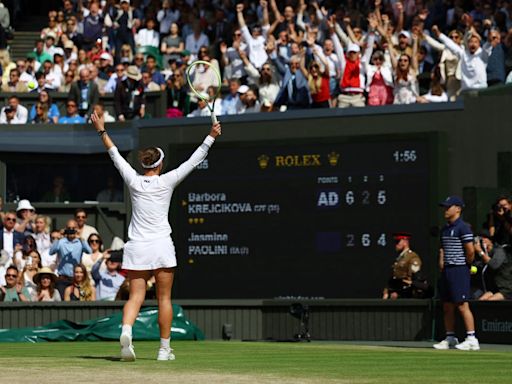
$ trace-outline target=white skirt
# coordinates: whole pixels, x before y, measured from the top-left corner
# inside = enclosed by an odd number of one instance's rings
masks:
[[[136,240],[138,241],[130,240],[124,246],[122,269],[130,270],[153,270],[161,268],[172,268],[177,266],[177,263],[174,245],[170,236],[164,238],[148,240]]]

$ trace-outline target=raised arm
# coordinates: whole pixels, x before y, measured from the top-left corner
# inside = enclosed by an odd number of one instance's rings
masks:
[[[278,8],[275,0],[270,0],[270,5],[274,14],[275,19],[279,19],[283,18],[283,17]]]
[[[221,133],[221,124],[218,122],[212,125],[210,133],[192,155],[189,159],[184,162],[177,168],[161,176],[164,183],[172,187],[175,187],[179,184],[202,162],[206,157],[210,148]]]
[[[265,26],[269,25],[269,18],[268,5],[267,0],[260,0],[260,5],[262,8],[262,18],[261,23],[262,27]]]
[[[244,8],[244,4],[241,3],[236,5],[237,18],[239,26],[241,29],[245,27],[246,27],[245,18],[244,20],[243,12]]]
[[[347,35],[343,30],[339,24],[339,22],[338,24],[334,18],[334,27],[335,31],[342,43],[346,46],[348,46],[351,42],[350,38]]]
[[[104,117],[99,117],[95,111],[91,116],[91,120],[95,128],[110,156],[115,166],[119,171],[121,176],[128,185],[132,179],[136,176],[136,172],[131,166],[120,154],[117,148],[109,136],[105,129],[104,122]]]
[[[413,42],[412,51],[411,66],[413,70],[417,73],[417,71],[419,67],[417,55],[419,44],[419,39],[417,35],[413,33],[412,38]]]
[[[463,48],[461,47],[457,44],[451,39],[445,35],[441,33],[437,25],[432,26],[432,31],[434,35],[435,36],[444,43],[445,46],[458,57],[461,58],[464,52]]]

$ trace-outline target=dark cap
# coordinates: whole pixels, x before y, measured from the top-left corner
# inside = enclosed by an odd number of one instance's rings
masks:
[[[446,207],[450,207],[454,205],[462,208],[464,207],[464,203],[462,199],[460,197],[456,196],[449,196],[443,201],[439,203],[439,206]]]
[[[123,250],[122,249],[120,250],[111,251],[110,253],[110,257],[109,260],[113,262],[122,262],[123,260]]]
[[[392,235],[395,240],[403,240],[401,239],[409,240],[412,236],[413,235],[407,232],[396,232]]]
[[[189,50],[184,50],[180,52],[180,55],[183,57],[190,56],[190,54],[191,54]]]

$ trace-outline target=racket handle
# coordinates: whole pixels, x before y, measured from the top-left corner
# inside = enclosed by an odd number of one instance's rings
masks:
[[[217,124],[218,122],[216,115],[212,112],[211,117],[212,124]]]

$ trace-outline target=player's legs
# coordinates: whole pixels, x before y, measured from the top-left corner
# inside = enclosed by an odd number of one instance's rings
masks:
[[[162,338],[166,339],[170,337],[171,330],[171,326],[173,311],[172,313],[171,295],[175,269],[173,268],[161,268],[154,271],[156,282],[156,291],[159,309],[158,318],[161,339]]]
[[[172,308],[171,297],[175,268],[163,268],[155,270],[156,290],[159,310],[158,315],[158,319],[160,331],[160,346],[157,357],[157,360],[163,361],[174,360],[175,356],[170,345],[171,328],[173,313]]]
[[[124,307],[123,312],[123,325],[133,325],[138,315],[145,298],[147,282],[151,276],[151,271],[142,271],[128,270],[128,277],[130,284],[130,291],[129,298]]]
[[[474,321],[473,315],[470,309],[468,302],[465,302],[461,303],[457,303],[457,307],[463,319],[465,327],[467,332],[473,331],[475,330]]]

